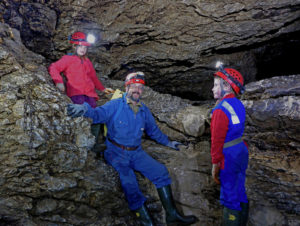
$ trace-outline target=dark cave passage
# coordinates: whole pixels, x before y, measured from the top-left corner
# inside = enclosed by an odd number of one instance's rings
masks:
[[[276,76],[292,75],[296,74],[300,74],[299,60],[300,48],[300,32],[294,32],[296,33],[289,34],[275,40],[266,44],[266,45],[262,47],[257,49],[257,71],[256,80],[259,80]]]

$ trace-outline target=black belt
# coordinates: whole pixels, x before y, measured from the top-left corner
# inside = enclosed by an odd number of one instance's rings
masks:
[[[111,143],[120,148],[124,150],[131,151],[132,151],[136,150],[139,146],[132,147],[128,147],[117,143],[109,138],[107,138]]]

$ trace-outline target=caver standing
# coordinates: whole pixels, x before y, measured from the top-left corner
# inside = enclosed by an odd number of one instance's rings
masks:
[[[215,181],[221,184],[220,202],[224,206],[223,215],[223,225],[246,225],[248,217],[248,212],[249,206],[245,188],[246,171],[248,164],[248,147],[242,139],[246,116],[245,109],[242,103],[235,95],[244,92],[244,80],[242,75],[236,70],[232,68],[224,68],[220,63],[218,66],[219,70],[214,75],[214,86],[212,90],[214,97],[217,101],[216,105],[212,112],[211,127],[211,154],[213,167],[212,170],[212,175]]]
[[[94,40],[89,40],[89,38],[94,36],[88,36],[82,32],[76,32],[68,39],[73,46],[74,54],[70,55],[65,55],[59,60],[51,64],[48,70],[57,88],[62,92],[66,92],[67,96],[71,98],[72,102],[76,104],[82,104],[85,102],[89,104],[92,108],[96,108],[96,102],[99,98],[95,90],[96,89],[106,93],[110,93],[114,91],[109,88],[105,88],[102,84],[97,77],[96,72],[94,68],[92,63],[87,56],[88,48]],[[100,129],[100,124],[93,124],[91,127],[92,133],[95,137],[97,142]],[[63,80],[63,78],[60,73],[63,73],[66,78],[66,88]]]
[[[180,143],[176,141],[170,141],[166,135],[159,129],[148,107],[139,100],[143,92],[145,83],[144,74],[141,72],[132,72],[127,75],[125,81],[126,91],[122,98],[112,100],[100,107],[93,109],[86,103],[82,105],[70,104],[68,107],[68,115],[74,117],[83,116],[92,118],[94,123],[105,123],[107,126],[107,135],[106,142],[107,148],[104,153],[105,160],[119,173],[121,184],[131,210],[135,211],[140,220],[143,225],[154,225],[144,203],[147,200],[140,190],[134,171],[138,171],[148,178],[156,187],[166,213],[166,220],[168,224],[170,223],[190,225],[198,220],[195,216],[182,216],[177,210],[174,203],[171,190],[171,180],[167,168],[162,164],[150,157],[141,147],[141,143],[143,132],[146,132],[149,137],[161,144],[177,150]]]

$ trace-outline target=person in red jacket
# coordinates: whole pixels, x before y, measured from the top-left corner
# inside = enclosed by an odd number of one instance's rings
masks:
[[[218,70],[215,74],[213,92],[214,98],[218,100],[212,112],[211,127],[211,154],[213,167],[212,168],[212,178],[219,184],[221,184],[220,201],[224,207],[223,214],[223,225],[230,226],[247,225],[249,204],[247,198],[245,186],[246,172],[248,164],[248,149],[246,143],[241,139],[244,131],[245,121],[246,116],[245,109],[242,103],[235,95],[244,92],[244,80],[242,75],[236,70],[232,68],[224,68],[219,63]]]
[[[51,64],[48,70],[57,88],[64,93],[66,92],[67,96],[71,98],[72,102],[75,104],[82,104],[86,101],[93,109],[97,106],[96,102],[99,98],[95,90],[96,89],[106,93],[110,93],[114,91],[109,88],[105,88],[102,84],[97,77],[96,72],[91,61],[87,58],[87,52],[88,48],[94,40],[89,41],[89,36],[82,32],[75,32],[69,40],[73,47],[75,51],[75,55],[65,55],[57,61]],[[97,142],[100,130],[100,124],[93,124],[91,128],[92,128],[92,133],[95,137]],[[66,88],[61,73],[63,73],[66,79]]]
[[[72,102],[76,104],[82,104],[85,102],[89,103],[91,107],[96,108],[96,102],[99,98],[95,90],[96,89],[108,93],[112,92],[112,89],[104,87],[97,77],[96,72],[91,61],[87,58],[87,48],[92,44],[87,41],[87,37],[85,33],[81,32],[75,32],[71,37],[70,42],[73,46],[75,51],[75,55],[65,55],[59,60],[51,64],[48,70],[57,88],[63,92],[66,92],[67,96],[71,97]],[[66,88],[61,73],[63,73],[66,78],[67,82],[66,83]]]

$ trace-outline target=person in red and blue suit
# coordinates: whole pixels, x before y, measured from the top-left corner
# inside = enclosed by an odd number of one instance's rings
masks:
[[[224,207],[223,212],[223,225],[227,226],[240,225],[246,225],[248,218],[249,203],[247,198],[245,186],[246,172],[248,164],[248,149],[246,144],[242,139],[245,123],[246,113],[242,102],[235,96],[244,92],[244,79],[240,72],[232,68],[223,68],[222,64],[218,66],[219,70],[214,75],[214,86],[212,90],[214,97],[217,101],[216,106],[212,109],[211,128],[211,146],[212,168],[212,175],[214,180],[219,184],[221,184],[220,201]]]

